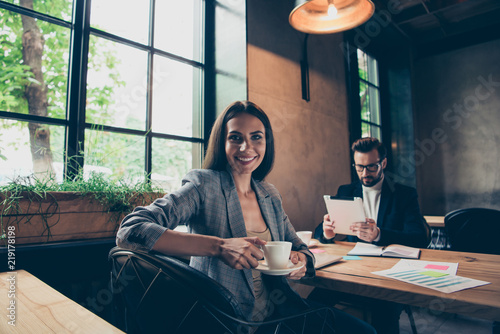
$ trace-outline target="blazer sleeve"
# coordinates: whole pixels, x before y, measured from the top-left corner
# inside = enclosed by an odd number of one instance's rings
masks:
[[[203,195],[200,190],[203,184],[203,174],[192,171],[187,174],[183,180],[183,186],[178,190],[166,195],[162,198],[156,200],[148,206],[135,208],[133,212],[124,218],[117,233],[116,242],[118,246],[129,249],[143,249],[150,251],[161,235],[168,229],[173,229],[182,223],[186,223],[190,221],[192,217],[196,215],[203,201]]]

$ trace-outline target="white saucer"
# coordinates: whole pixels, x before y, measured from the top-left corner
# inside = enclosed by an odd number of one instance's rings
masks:
[[[304,262],[298,262],[297,264],[293,264],[290,260],[287,267],[289,268],[283,269],[269,269],[266,262],[264,261],[259,261],[259,265],[255,268],[254,269],[261,271],[263,274],[277,276],[282,275],[286,275],[290,273],[303,267],[304,266]]]
[[[320,243],[319,241],[314,239],[315,240],[310,240],[309,245],[308,243],[309,248],[311,246],[315,246],[320,244]]]

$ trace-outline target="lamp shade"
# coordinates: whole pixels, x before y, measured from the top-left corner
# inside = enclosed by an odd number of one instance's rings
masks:
[[[351,29],[360,25],[365,22],[373,15],[375,8],[374,4],[369,0],[296,0],[296,5],[290,14],[289,19],[290,24],[297,30],[307,33],[314,34],[326,34],[338,32]]]

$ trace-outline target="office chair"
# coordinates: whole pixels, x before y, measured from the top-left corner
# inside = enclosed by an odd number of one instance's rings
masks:
[[[498,243],[498,235],[500,235],[500,210],[484,208],[466,208],[452,211],[447,214],[444,219],[446,232],[450,242],[452,251],[457,251],[481,253],[500,255],[500,243]],[[492,333],[500,333],[500,323],[495,321],[492,323]]]
[[[128,333],[201,333],[205,332],[216,333],[245,333],[247,329],[259,327],[258,333],[311,333],[311,324],[318,328],[314,333],[333,333],[334,315],[329,307],[311,308],[304,304],[304,309],[297,313],[268,321],[256,322],[246,321],[238,303],[233,294],[220,284],[203,273],[189,266],[185,261],[172,257],[139,251],[132,251],[115,247],[108,253],[111,264],[111,284],[115,310],[121,315],[116,324]]]
[[[448,213],[444,219],[446,232],[451,244],[451,250],[456,251],[473,252],[478,253],[495,254],[500,255],[500,243],[498,243],[498,237],[500,234],[500,211],[498,210],[483,208],[467,208],[453,211]]]

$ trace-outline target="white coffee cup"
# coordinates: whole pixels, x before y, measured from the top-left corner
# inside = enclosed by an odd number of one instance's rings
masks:
[[[312,231],[300,231],[296,232],[297,236],[307,245],[309,245],[309,243],[312,237]]]
[[[291,253],[292,243],[285,241],[271,241],[262,246],[264,254],[265,259],[269,268],[273,270],[278,269],[286,269],[288,266],[290,254]]]

